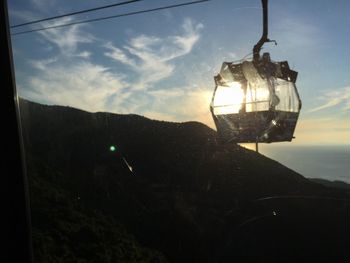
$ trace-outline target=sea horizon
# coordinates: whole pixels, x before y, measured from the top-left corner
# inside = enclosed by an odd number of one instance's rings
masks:
[[[350,184],[350,145],[347,144],[343,145],[288,145],[284,144],[282,145],[265,145],[259,146],[260,153],[268,157],[277,161],[307,178],[318,178],[333,181],[342,181]]]

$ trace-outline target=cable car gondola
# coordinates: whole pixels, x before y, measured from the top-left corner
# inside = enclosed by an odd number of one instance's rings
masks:
[[[219,74],[214,77],[215,87],[211,103],[210,108],[217,130],[219,136],[224,142],[247,143],[267,143],[288,141],[292,140],[301,107],[301,103],[295,83],[297,78],[297,72],[290,69],[287,61],[277,62],[271,60],[269,53],[265,53],[260,57],[260,51],[264,43],[269,42],[276,42],[268,39],[267,10],[267,0],[262,0],[263,10],[263,34],[260,40],[253,48],[253,61],[246,60],[240,63],[228,62],[223,63]]]

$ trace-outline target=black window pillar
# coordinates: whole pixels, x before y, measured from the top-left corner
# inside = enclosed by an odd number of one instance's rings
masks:
[[[0,55],[1,71],[0,75],[1,83],[1,131],[2,144],[1,151],[2,151],[1,158],[4,163],[1,167],[1,182],[0,184],[2,196],[1,217],[4,222],[2,223],[1,240],[1,246],[4,250],[0,257],[2,262],[32,262],[31,236],[30,225],[29,203],[27,189],[25,170],[23,159],[24,157],[17,97],[14,72],[13,67],[11,43],[9,28],[9,23],[6,0],[0,0],[0,27],[1,57]]]

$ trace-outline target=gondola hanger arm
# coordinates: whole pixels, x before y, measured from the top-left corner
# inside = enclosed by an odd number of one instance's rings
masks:
[[[277,44],[276,40],[270,40],[268,37],[268,0],[261,0],[262,4],[263,14],[263,32],[262,36],[256,45],[254,46],[253,51],[253,59],[254,63],[258,63],[260,59],[260,51],[265,42],[271,42],[275,43],[276,46]]]

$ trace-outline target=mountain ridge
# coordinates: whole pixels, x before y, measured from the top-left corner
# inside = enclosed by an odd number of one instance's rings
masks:
[[[288,168],[266,157],[234,144],[225,145],[220,143],[215,131],[198,122],[177,123],[151,120],[137,115],[123,115],[107,113],[91,113],[61,106],[47,106],[21,100],[20,105],[27,162],[32,164],[28,174],[30,182],[35,176],[37,181],[44,177],[37,172],[39,166],[45,167],[45,179],[68,193],[65,198],[73,198],[89,211],[98,211],[104,215],[110,216],[133,234],[141,245],[160,251],[171,262],[217,262],[218,255],[223,255],[225,263],[240,256],[227,253],[235,246],[240,246],[236,239],[229,247],[223,250],[224,244],[231,240],[233,229],[248,220],[279,209],[285,213],[285,217],[297,217],[290,211],[285,209],[286,201],[281,200],[256,203],[256,199],[276,196],[333,197],[346,197],[346,193],[314,183]],[[302,206],[306,214],[310,207],[303,202]],[[115,146],[116,151],[109,151],[110,146]],[[322,210],[326,206],[317,205],[318,210]],[[45,187],[36,191],[46,192]],[[31,192],[34,200],[37,193]],[[39,211],[35,210],[34,219]],[[125,161],[132,167],[131,171]]]

